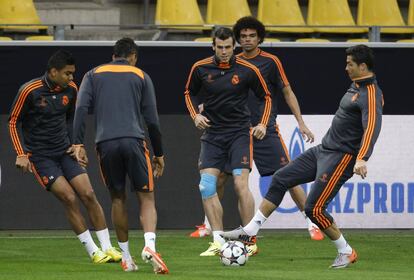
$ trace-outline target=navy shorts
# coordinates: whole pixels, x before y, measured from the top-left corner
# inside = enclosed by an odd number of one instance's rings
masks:
[[[251,169],[252,147],[252,137],[249,129],[244,130],[244,131],[228,133],[222,133],[218,134],[205,132],[201,138],[201,149],[199,159],[199,169],[214,168],[223,171],[226,164],[228,161],[228,166],[230,170],[239,169]]]
[[[99,162],[104,183],[108,188],[117,192],[125,192],[126,177],[128,174],[131,184],[131,191],[149,192],[153,191],[154,184],[153,181],[152,168],[149,153],[144,140],[136,138],[119,138],[98,143],[97,148]]]
[[[273,175],[276,171],[285,166],[289,163],[290,159],[287,149],[280,134],[277,125],[276,127],[268,128],[266,135],[263,140],[259,140],[254,138],[253,143],[253,156],[254,162],[261,176],[266,176]]]
[[[261,140],[259,140],[253,137],[253,159],[258,171],[261,176],[267,176],[272,175],[279,169],[283,167],[289,163],[290,159],[287,149],[280,134],[277,125],[276,127],[267,128],[266,136]],[[228,174],[232,174],[232,170],[228,162],[227,164],[226,162],[225,171]]]
[[[64,153],[61,155],[54,156],[34,155],[30,155],[29,159],[32,164],[33,173],[40,184],[49,191],[51,187],[58,177],[62,176],[66,178],[67,181],[69,181],[81,174],[86,173],[86,169],[80,166],[78,162],[68,154]]]

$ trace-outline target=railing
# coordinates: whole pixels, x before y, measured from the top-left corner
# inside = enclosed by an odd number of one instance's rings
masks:
[[[143,24],[129,25],[106,25],[84,24],[41,24],[41,26],[47,26],[52,33],[55,40],[65,40],[65,34],[66,30],[70,30],[86,28],[104,28],[124,30],[168,30],[181,30],[198,28],[201,30],[207,30],[216,28],[218,26],[212,25],[182,25],[178,24],[170,25]],[[333,28],[337,29],[346,28],[368,28],[368,38],[369,42],[381,42],[381,30],[391,28],[414,29],[414,26],[354,26],[324,26],[320,25],[316,26],[312,25],[266,25],[267,28],[308,28]],[[0,30],[5,29],[11,29],[16,26],[21,26],[28,27],[33,26],[34,31],[40,24],[0,24]],[[321,32],[315,32],[312,34],[321,34]]]

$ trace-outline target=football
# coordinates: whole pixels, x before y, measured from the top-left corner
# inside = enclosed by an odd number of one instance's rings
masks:
[[[220,252],[220,259],[223,265],[228,266],[244,266],[248,259],[248,255],[247,250],[245,246],[242,242],[238,241],[228,241],[222,245]]]

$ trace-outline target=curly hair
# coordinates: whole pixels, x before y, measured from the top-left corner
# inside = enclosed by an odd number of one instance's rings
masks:
[[[241,30],[246,29],[252,29],[256,30],[257,34],[260,39],[259,44],[263,42],[265,37],[266,33],[265,27],[262,22],[251,16],[247,16],[239,19],[233,27],[233,32],[238,43],[240,43],[240,34]]]

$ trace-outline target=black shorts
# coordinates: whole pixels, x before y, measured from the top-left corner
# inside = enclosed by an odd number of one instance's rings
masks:
[[[289,163],[290,159],[287,149],[280,134],[277,126],[270,129],[268,127],[266,135],[263,140],[253,139],[253,156],[254,162],[261,176],[266,176],[273,175],[275,172]]]
[[[81,167],[78,162],[69,155],[65,153],[61,155],[53,156],[35,155],[30,155],[29,159],[32,164],[33,173],[40,184],[49,191],[51,187],[58,177],[62,176],[66,178],[67,182],[71,180],[75,177],[86,172],[85,168]]]
[[[228,161],[228,166],[230,170],[239,169],[251,169],[252,147],[252,137],[249,129],[238,132],[216,134],[210,133],[204,133],[201,138],[201,149],[199,159],[199,169],[216,168],[223,171],[226,164]]]
[[[153,191],[154,184],[153,181],[152,168],[149,153],[144,140],[136,138],[119,138],[98,143],[97,148],[98,156],[101,172],[105,185],[109,188],[118,192],[125,192],[126,177],[128,174],[131,184],[131,191],[149,192]]]

